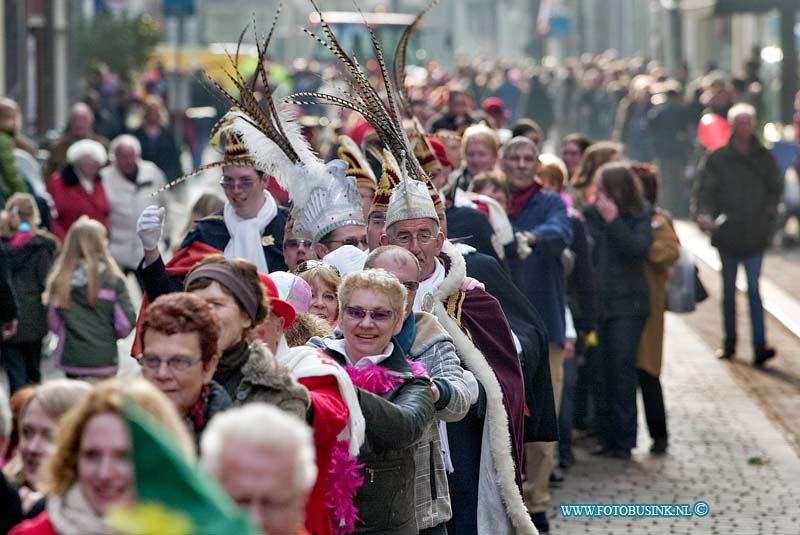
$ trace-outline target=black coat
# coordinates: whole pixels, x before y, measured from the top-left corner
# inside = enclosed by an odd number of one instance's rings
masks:
[[[13,320],[17,318],[17,306],[9,272],[7,252],[2,244],[0,244],[0,323],[5,323]]]
[[[19,326],[17,332],[8,342],[13,343],[23,343],[40,341],[48,332],[46,312],[41,296],[45,288],[46,278],[53,264],[57,245],[55,237],[42,231],[36,235],[28,242],[20,247],[7,247],[9,268],[17,299]]]
[[[140,141],[142,149],[141,158],[154,163],[163,171],[168,181],[174,180],[183,174],[180,158],[181,151],[178,147],[174,130],[170,126],[162,129],[159,135],[154,138],[149,138],[143,128],[136,129],[131,133]]]
[[[598,306],[598,317],[599,321],[623,317],[647,317],[649,313],[649,292],[643,266],[651,241],[651,212],[647,210],[638,216],[622,213],[610,223],[606,223],[593,204],[584,209],[587,230],[593,247],[592,255],[597,284]]]
[[[467,268],[467,275],[480,281],[484,284],[486,291],[494,296],[500,304],[508,320],[510,328],[518,338],[522,347],[521,361],[525,391],[525,398],[530,414],[524,418],[524,442],[558,440],[558,428],[549,362],[549,348],[546,328],[535,307],[513,283],[509,274],[491,257],[476,252],[464,257]]]
[[[382,397],[359,388],[357,392],[360,406],[366,423],[366,439],[359,455],[359,462],[364,464],[364,484],[359,488],[355,498],[360,520],[356,525],[356,534],[414,535],[418,533],[415,511],[415,455],[418,441],[435,418],[430,379],[414,377],[399,344],[395,342],[393,353],[379,365],[394,371],[405,381]],[[347,364],[344,356],[330,349],[324,351],[341,365]]]
[[[722,215],[727,219],[712,233],[712,244],[723,251],[743,256],[749,256],[763,252],[767,247],[771,238],[778,206],[783,190],[783,183],[774,159],[769,151],[754,138],[747,154],[739,153],[730,143],[710,153],[701,166],[695,193],[695,213],[708,215],[715,219]]]

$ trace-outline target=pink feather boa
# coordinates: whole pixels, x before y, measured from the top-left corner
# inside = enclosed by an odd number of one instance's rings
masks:
[[[338,441],[334,448],[327,476],[326,504],[334,535],[346,535],[355,531],[355,525],[358,520],[358,510],[354,503],[355,495],[364,482],[362,470],[364,465],[358,462],[357,458],[350,455],[348,449],[348,441]],[[347,366],[345,368],[354,386],[378,395],[386,394],[403,382],[404,378],[393,371],[378,365],[372,364],[362,368]],[[407,360],[415,377],[428,376],[424,366],[418,362]]]

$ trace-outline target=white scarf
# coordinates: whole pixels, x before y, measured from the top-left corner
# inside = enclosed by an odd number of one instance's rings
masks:
[[[67,492],[64,496],[49,496],[46,506],[50,520],[56,533],[60,535],[114,535],[118,533],[107,525],[103,518],[96,514],[86,500],[77,482]]]
[[[320,350],[308,346],[288,347],[285,336],[281,336],[276,349],[275,356],[278,362],[285,367],[294,378],[314,377],[332,375],[336,380],[343,400],[347,406],[349,413],[347,425],[339,435],[338,440],[349,440],[349,451],[351,455],[357,456],[364,441],[365,433],[365,421],[358,400],[357,393],[347,372],[339,365],[326,355],[322,355]]]
[[[224,256],[230,259],[243,258],[255,264],[259,272],[268,273],[268,267],[263,249],[261,236],[265,228],[277,214],[277,206],[271,195],[265,191],[264,196],[265,202],[255,217],[246,219],[240,217],[229,202],[225,203],[223,213],[225,225],[230,235],[230,239],[224,250]]]
[[[445,278],[445,269],[443,264],[437,258],[435,261],[435,269],[432,275],[428,278],[420,282],[419,288],[415,296],[413,307],[413,311],[422,311],[431,312],[436,296],[436,292]],[[429,295],[432,297],[427,297]]]

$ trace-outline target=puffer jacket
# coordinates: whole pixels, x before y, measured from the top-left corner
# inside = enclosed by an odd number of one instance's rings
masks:
[[[42,302],[41,296],[45,288],[46,278],[53,264],[57,245],[56,237],[44,231],[38,231],[27,239],[7,243],[8,264],[17,303],[19,326],[15,335],[6,342],[13,344],[19,344],[40,341],[47,333],[47,311]]]
[[[415,377],[399,345],[395,343],[394,351],[380,365],[397,373],[404,381],[387,393],[380,396],[358,388],[359,403],[366,422],[366,439],[357,460],[364,465],[364,482],[354,499],[359,512],[359,521],[356,525],[355,534],[414,535],[418,533],[415,511],[415,458],[418,442],[433,421],[434,409],[429,378]],[[347,363],[344,356],[328,348],[324,351],[344,367]]]

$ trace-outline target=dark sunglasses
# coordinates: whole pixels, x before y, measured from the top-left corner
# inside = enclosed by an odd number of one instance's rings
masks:
[[[353,319],[364,320],[368,314],[375,322],[382,322],[390,320],[393,316],[393,310],[379,308],[375,309],[368,309],[358,306],[345,306],[345,314]]]
[[[312,241],[303,239],[289,239],[284,242],[284,247],[288,249],[296,249],[300,247],[300,244],[306,248],[310,248],[312,245]]]
[[[317,260],[306,260],[298,265],[295,270],[295,274],[306,272],[319,267],[322,267],[330,269],[335,272],[336,276],[341,276],[339,270],[334,266],[330,264]]]

